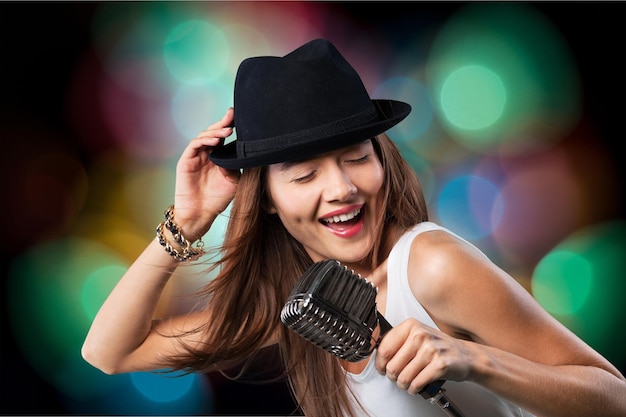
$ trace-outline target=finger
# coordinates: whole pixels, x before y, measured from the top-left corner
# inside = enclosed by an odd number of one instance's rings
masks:
[[[405,325],[408,329],[408,333],[403,343],[394,355],[388,362],[386,366],[386,376],[390,379],[398,382],[398,385],[406,390],[413,379],[424,367],[428,365],[436,353],[436,348],[433,343],[435,335],[431,333],[430,329],[416,321],[410,321]]]
[[[432,362],[424,367],[419,373],[417,373],[410,383],[407,389],[407,392],[412,395],[416,395],[420,393],[429,384],[436,381],[443,379],[441,375],[440,369],[436,363]]]
[[[234,109],[231,107],[227,109],[227,110],[223,117],[218,122],[214,123],[207,128],[206,131],[223,128],[226,127],[231,127],[233,126],[234,118]]]
[[[215,147],[220,146],[223,139],[219,138],[203,138],[198,137],[191,141],[185,149],[181,155],[181,159],[192,158],[210,151]]]
[[[398,354],[388,366],[388,374],[393,373],[396,375],[395,380],[398,387],[405,390],[420,388],[428,382],[433,368],[432,356],[430,353],[432,350],[426,344],[422,344],[417,351],[413,351],[407,348],[405,352],[399,352],[403,355],[401,359],[407,363],[401,363],[399,359],[396,364],[395,360]],[[427,382],[421,382],[425,380]]]
[[[375,366],[378,372],[383,375],[386,375],[389,363],[396,355],[405,343],[410,334],[411,330],[413,326],[419,326],[419,322],[415,320],[408,320],[401,323],[386,334],[381,341],[377,349],[377,353],[375,361]]]
[[[233,127],[234,125],[234,109],[233,107],[229,107],[226,112],[223,118],[222,119],[223,124],[228,127]]]
[[[218,138],[223,139],[229,136],[233,133],[233,128],[229,126],[224,127],[218,127],[201,131],[194,139],[201,138]]]
[[[210,153],[213,149],[222,145],[224,140],[220,138],[197,138],[189,143],[182,156],[196,156],[200,154]]]
[[[428,362],[420,351],[422,343],[418,338],[414,337],[408,339],[398,350],[393,357],[387,363],[385,371],[385,375],[392,381],[396,381],[401,388],[406,389],[414,378]]]

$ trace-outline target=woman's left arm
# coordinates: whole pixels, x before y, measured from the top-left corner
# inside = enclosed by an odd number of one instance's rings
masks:
[[[437,231],[420,234],[413,243],[409,263],[409,279],[412,292],[433,318],[440,330],[433,329],[415,320],[408,320],[397,326],[385,336],[378,349],[375,367],[403,388],[414,394],[429,382],[439,379],[476,382],[496,394],[539,416],[626,416],[626,380],[613,365],[545,311],[521,285],[474,248],[444,232]]]

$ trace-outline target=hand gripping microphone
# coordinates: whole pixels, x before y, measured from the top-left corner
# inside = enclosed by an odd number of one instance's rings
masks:
[[[289,328],[311,343],[322,349],[350,362],[358,362],[368,357],[378,345],[381,339],[392,327],[386,319],[377,311],[376,304],[377,287],[335,260],[325,260],[313,264],[305,271],[296,284],[281,311],[281,321]],[[420,392],[421,396],[440,407],[449,417],[463,417],[457,408],[446,396],[442,386],[445,381],[436,381],[429,384]],[[380,335],[376,340],[373,335],[378,324],[380,328]]]

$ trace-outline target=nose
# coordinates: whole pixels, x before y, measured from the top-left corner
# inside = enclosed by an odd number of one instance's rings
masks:
[[[325,181],[324,197],[326,201],[345,201],[352,197],[357,192],[357,188],[348,174],[338,166],[333,164],[331,169],[327,173]]]

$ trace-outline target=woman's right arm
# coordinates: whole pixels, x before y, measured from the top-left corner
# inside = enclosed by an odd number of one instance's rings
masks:
[[[197,327],[207,321],[206,312],[191,313],[158,320],[154,320],[154,313],[165,286],[178,263],[154,238],[145,250],[135,261],[117,284],[105,301],[93,321],[82,348],[83,358],[95,367],[108,374],[162,369],[165,365],[167,357],[180,353],[180,340],[173,336]],[[206,233],[217,216],[228,206],[234,195],[239,178],[239,172],[226,170],[213,164],[208,157],[212,148],[223,145],[223,140],[232,133],[233,110],[229,109],[223,118],[193,139],[183,153],[177,165],[175,199],[175,221],[181,229],[184,236],[190,241],[194,241]],[[171,235],[166,230],[165,234],[170,242],[174,242]],[[193,339],[184,342],[193,344]]]

